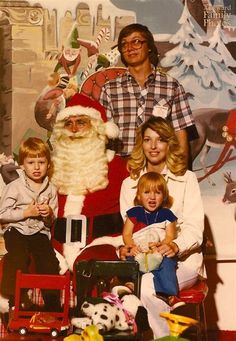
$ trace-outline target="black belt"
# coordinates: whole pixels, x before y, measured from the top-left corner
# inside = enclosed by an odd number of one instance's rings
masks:
[[[111,214],[102,215],[91,217],[87,217],[87,238],[88,242],[95,238],[99,237],[112,235],[117,234],[121,234],[123,227],[123,221],[120,213],[119,212]],[[57,218],[54,225],[54,231],[53,235],[54,239],[55,239],[61,243],[65,243],[66,239],[66,226],[67,218]],[[72,219],[71,230],[71,242],[81,241],[81,220]]]

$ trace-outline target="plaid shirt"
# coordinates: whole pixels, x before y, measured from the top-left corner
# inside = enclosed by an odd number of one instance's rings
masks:
[[[154,69],[145,82],[145,87],[141,88],[128,70],[121,76],[108,82],[103,86],[100,97],[101,104],[105,107],[108,120],[113,120],[118,126],[120,130],[120,139],[123,145],[123,149],[120,155],[129,155],[131,152],[135,143],[136,129],[139,126],[152,115],[169,119],[172,123],[173,127],[177,131],[185,128],[194,125],[194,121],[184,88],[179,82],[170,76]]]

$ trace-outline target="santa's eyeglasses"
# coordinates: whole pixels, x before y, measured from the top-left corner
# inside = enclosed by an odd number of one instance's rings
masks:
[[[135,39],[133,40],[132,40],[128,42],[121,42],[120,49],[122,52],[126,52],[129,48],[133,49],[137,49],[135,50],[142,48],[143,44],[147,42],[146,40]]]

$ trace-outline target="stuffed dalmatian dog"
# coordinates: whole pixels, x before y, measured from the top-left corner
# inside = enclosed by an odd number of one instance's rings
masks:
[[[123,330],[130,330],[132,326],[128,324],[123,313],[122,309],[116,306],[109,303],[102,303],[92,304],[86,301],[82,304],[81,309],[82,313],[87,317],[83,318],[73,318],[71,322],[73,325],[80,329],[82,329],[89,325],[96,325],[99,330],[104,332],[108,331],[112,329]]]
[[[111,293],[104,293],[103,298],[105,299],[104,303],[93,304],[86,301],[81,305],[81,311],[85,317],[72,318],[71,323],[76,329],[79,332],[90,325],[95,325],[102,332],[106,332],[114,329],[124,331],[133,330],[135,334],[138,329],[147,330],[149,327],[147,317],[147,310],[143,307],[139,298],[133,294],[131,292],[127,287],[120,286],[113,288]],[[125,293],[122,297],[117,294],[121,287]]]

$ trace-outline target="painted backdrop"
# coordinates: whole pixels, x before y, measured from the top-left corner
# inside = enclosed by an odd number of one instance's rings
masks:
[[[207,253],[210,265],[209,278],[215,286],[208,296],[209,304],[215,311],[208,316],[209,325],[223,329],[235,329],[236,319],[225,306],[236,306],[235,288],[236,268],[236,166],[236,110],[236,71],[236,5],[234,0],[189,0],[185,2],[180,0],[80,0],[61,1],[53,0],[5,1],[1,0],[0,5],[0,121],[0,162],[6,162],[5,155],[17,155],[19,142],[26,136],[37,135],[46,140],[50,138],[50,134],[58,111],[64,107],[68,99],[76,92],[86,87],[85,82],[93,73],[106,68],[122,66],[116,44],[119,32],[127,24],[137,22],[147,25],[153,32],[160,56],[160,67],[180,81],[187,91],[200,136],[198,140],[192,142],[193,169],[198,177],[203,198],[206,216],[206,232],[213,245]],[[93,88],[99,87],[99,82]]]

